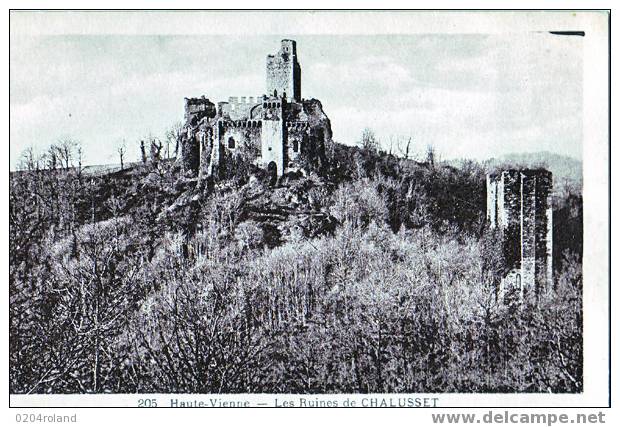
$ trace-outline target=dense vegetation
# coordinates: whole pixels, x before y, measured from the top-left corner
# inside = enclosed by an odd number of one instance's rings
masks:
[[[205,393],[250,392],[299,393],[381,392],[577,392],[582,390],[582,303],[580,251],[581,196],[573,190],[557,194],[558,227],[570,226],[574,236],[553,248],[564,260],[556,265],[555,286],[514,305],[496,300],[497,243],[485,226],[484,167],[469,161],[455,167],[432,161],[417,162],[388,155],[370,147],[354,148],[335,144],[328,149],[328,164],[306,176],[292,175],[276,180],[242,162],[232,163],[223,180],[198,180],[183,176],[175,162],[154,158],[114,173],[85,175],[76,163],[74,147],[54,147],[41,159],[27,153],[20,171],[10,176],[10,390],[14,393],[183,392]]]

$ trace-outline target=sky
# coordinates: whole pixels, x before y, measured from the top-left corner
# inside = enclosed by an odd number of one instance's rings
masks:
[[[218,34],[196,34],[195,26],[188,25],[188,34],[183,34],[183,28],[158,33],[154,28],[144,34],[121,32],[123,24],[99,15],[87,17],[98,30],[90,32],[71,23],[83,21],[83,15],[63,17],[63,25],[49,32],[41,31],[48,16],[39,14],[36,20],[27,15],[11,16],[10,63],[10,166],[14,169],[23,151],[32,146],[38,153],[61,138],[69,137],[82,143],[85,164],[118,163],[117,147],[125,141],[128,160],[138,160],[139,140],[149,134],[162,136],[172,124],[183,119],[184,97],[205,96],[215,102],[234,96],[256,96],[265,92],[265,56],[277,52],[281,38],[295,38],[302,72],[302,97],[319,99],[331,121],[334,141],[355,145],[365,127],[373,129],[385,149],[397,150],[394,141],[412,139],[414,153],[423,153],[430,144],[442,159],[471,158],[480,160],[516,152],[547,151],[582,158],[583,103],[583,37],[553,35],[543,31],[475,33],[443,32],[406,33],[407,25],[402,25],[398,33],[381,34],[376,28],[366,34],[359,25],[354,32],[340,34],[328,25],[337,28],[338,20],[295,33],[289,24],[281,34],[273,28],[238,31],[244,22],[236,22],[229,33],[220,25]],[[133,22],[150,22],[150,14],[141,14]]]

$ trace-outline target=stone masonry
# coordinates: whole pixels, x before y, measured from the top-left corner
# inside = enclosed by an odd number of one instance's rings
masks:
[[[228,159],[238,157],[252,162],[281,176],[287,172],[303,169],[306,165],[319,163],[324,159],[325,147],[332,137],[330,122],[322,108],[320,101],[313,99],[306,100],[301,97],[301,69],[297,59],[297,46],[294,40],[282,40],[279,51],[274,55],[268,55],[266,59],[266,94],[257,96],[229,97],[228,101],[217,102],[217,106],[206,97],[185,99],[185,122],[181,139],[181,161],[185,171],[198,176],[217,175]]]
[[[503,250],[504,272],[500,288],[500,294],[513,289],[521,296],[530,291],[538,292],[552,284],[553,277],[552,260],[552,206],[551,202],[552,176],[551,172],[541,169],[527,169],[521,170],[511,169],[487,175],[487,217],[491,228],[500,229]]]
[[[292,40],[282,40],[279,54],[267,56],[267,93],[271,95],[281,95],[299,101],[301,98],[301,69],[297,59],[296,42]]]

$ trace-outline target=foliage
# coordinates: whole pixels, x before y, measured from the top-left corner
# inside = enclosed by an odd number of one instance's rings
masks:
[[[362,148],[347,148],[335,143],[330,149],[329,171],[285,178],[273,185],[250,165],[228,171],[222,180],[184,178],[174,162],[159,158],[112,173],[86,175],[71,162],[72,152],[58,160],[56,147],[41,160],[27,154],[22,170],[10,175],[10,391],[16,393],[182,392],[186,393],[499,392],[583,392],[582,289],[580,254],[567,247],[553,287],[512,306],[497,300],[497,278],[501,271],[497,236],[484,228],[484,168],[471,161],[455,167],[417,162]],[[567,215],[559,217],[558,228],[569,218],[577,235],[581,196],[571,193],[555,202]]]

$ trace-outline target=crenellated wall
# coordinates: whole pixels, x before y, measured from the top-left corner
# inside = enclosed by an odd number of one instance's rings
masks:
[[[242,96],[244,97],[229,97],[228,102],[218,102],[218,113],[224,117],[228,117],[233,120],[238,120],[242,119],[255,118],[260,115],[260,109],[255,109],[255,107],[259,107],[263,97],[261,96],[254,97],[252,96],[248,97]]]
[[[229,155],[239,155],[257,165],[273,170],[280,176],[289,171],[312,166],[320,167],[326,163],[325,148],[326,142],[331,140],[331,125],[318,99],[301,100],[301,70],[297,61],[296,43],[292,40],[282,40],[278,54],[267,56],[266,86],[268,95],[231,97],[226,101],[218,102],[217,107],[205,97],[186,99],[185,112],[185,123],[181,140],[181,158],[184,170],[200,177],[204,175],[217,175]]]

